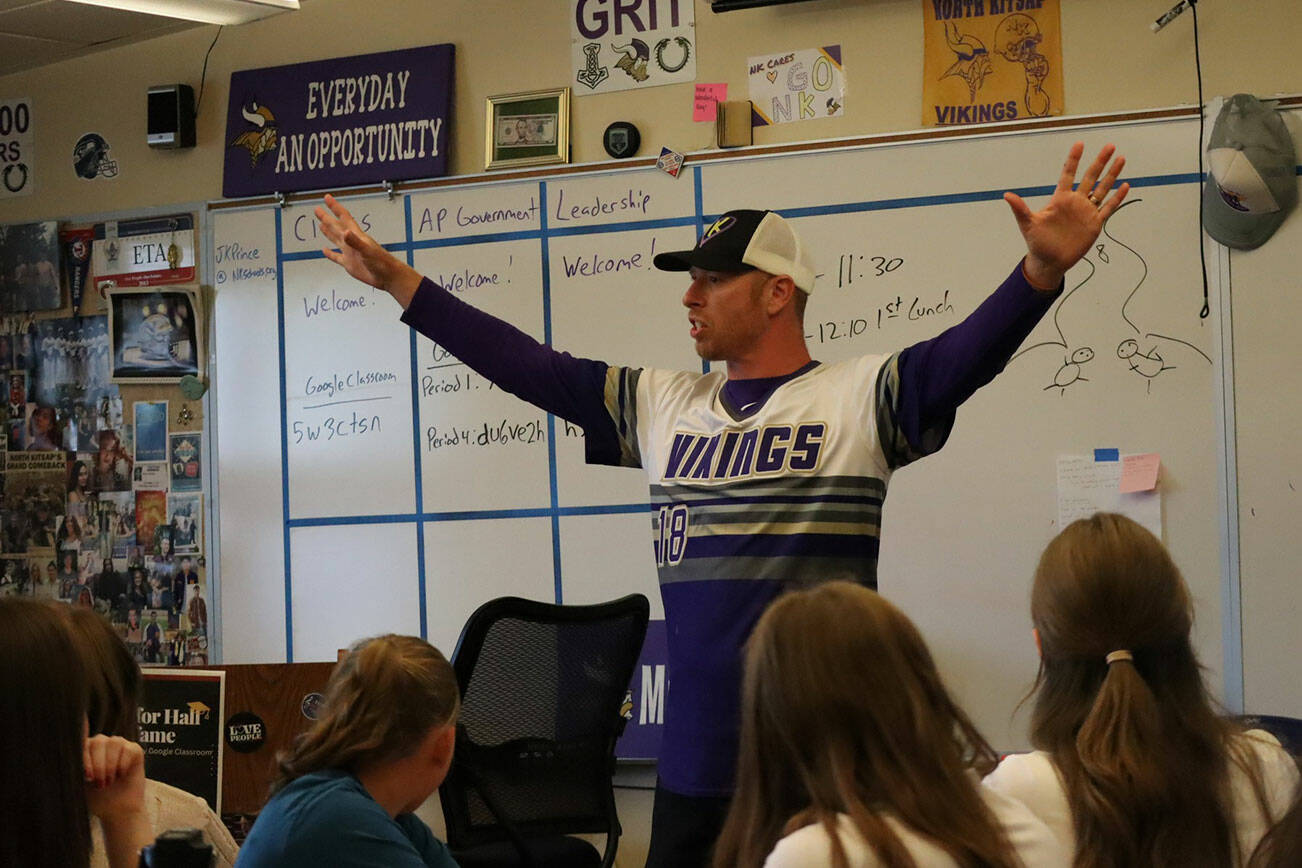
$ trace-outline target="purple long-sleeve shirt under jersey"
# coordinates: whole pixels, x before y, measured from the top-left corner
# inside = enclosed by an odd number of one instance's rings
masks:
[[[594,463],[614,463],[619,454],[617,432],[603,400],[607,364],[553,350],[513,326],[466,303],[424,278],[401,319],[501,388],[584,429],[587,459]],[[1053,292],[1037,291],[1027,282],[1020,263],[1007,278],[970,316],[933,338],[912,345],[899,353],[898,423],[914,450],[925,455],[935,451],[943,444],[958,406],[999,372],[1056,299],[1062,287]],[[727,382],[723,393],[735,407],[761,400],[788,376]]]

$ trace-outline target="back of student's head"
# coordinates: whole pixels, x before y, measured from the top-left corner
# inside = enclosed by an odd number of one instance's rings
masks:
[[[1015,861],[1005,837],[977,793],[968,769],[990,770],[996,756],[945,689],[927,647],[910,619],[870,589],[847,582],[831,582],[781,597],[763,615],[750,638],[746,654],[736,795],[715,853],[715,866],[759,866],[781,837],[807,824],[820,823],[832,833],[838,814],[848,814],[885,866],[911,866],[905,847],[879,814],[885,810],[947,849],[960,864],[1012,865]],[[845,852],[835,852],[835,865],[846,866]]]
[[[1045,549],[1036,571],[1031,600],[1032,620],[1040,638],[1042,659],[1031,726],[1032,743],[1052,756],[1066,787],[1076,835],[1076,866],[1145,865],[1232,865],[1234,842],[1229,810],[1228,763],[1237,760],[1252,774],[1253,762],[1231,746],[1232,728],[1215,712],[1191,643],[1192,600],[1180,573],[1158,538],[1125,516],[1103,513],[1069,524]]]
[[[70,632],[86,672],[88,692],[87,715],[90,735],[100,734],[120,736],[132,741],[139,740],[138,709],[142,687],[142,678],[139,667],[125,644],[105,617],[94,610],[81,607],[68,608]]]
[[[318,719],[279,760],[280,774],[272,787],[273,793],[303,775],[326,769],[341,769],[355,773],[402,758],[413,752],[433,727],[454,724],[460,702],[455,673],[448,661],[436,648],[418,637],[388,634],[365,640],[354,646],[331,674]]]
[[[1252,857],[1249,868],[1296,868],[1302,864],[1302,795],[1299,795],[1288,812],[1284,816],[1268,833],[1259,844]]]
[[[0,865],[45,866],[87,866],[90,850],[90,832],[84,786],[83,752],[86,693],[83,671],[61,615],[50,605],[22,598],[0,598],[0,759],[0,811],[5,831],[0,836]]]

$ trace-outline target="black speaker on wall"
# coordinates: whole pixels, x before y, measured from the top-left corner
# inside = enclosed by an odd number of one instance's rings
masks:
[[[147,93],[147,142],[150,147],[171,149],[192,147],[196,145],[194,99],[194,90],[187,84],[173,84],[150,87]]]

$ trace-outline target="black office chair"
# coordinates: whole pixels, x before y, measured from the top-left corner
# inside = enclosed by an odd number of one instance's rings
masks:
[[[1276,715],[1243,715],[1238,717],[1239,723],[1248,729],[1262,729],[1274,735],[1286,751],[1302,762],[1302,719]]]
[[[615,743],[626,722],[620,712],[644,638],[649,614],[647,597],[638,593],[599,605],[565,606],[507,597],[486,602],[469,617],[452,661],[463,697],[453,765],[439,792],[450,847],[461,868],[484,866],[527,866],[531,868],[577,868],[613,865],[620,832],[612,784]],[[569,835],[586,833],[606,835],[604,855],[588,842]]]

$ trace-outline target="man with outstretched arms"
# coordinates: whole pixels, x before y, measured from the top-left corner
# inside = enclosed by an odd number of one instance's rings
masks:
[[[892,471],[942,447],[960,403],[997,374],[1059,295],[1066,271],[1084,255],[1128,191],[1127,183],[1110,193],[1125,162],[1107,145],[1075,183],[1083,145],[1072,146],[1053,195],[1038,212],[1013,193],[1004,194],[1026,243],[1028,253],[1007,278],[969,317],[936,337],[897,352],[824,365],[812,359],[804,341],[803,315],[816,270],[790,223],[772,211],[731,210],[713,223],[692,250],[658,254],[655,267],[691,275],[684,297],[692,339],[701,358],[725,363],[726,374],[620,367],[559,352],[461,301],[395,257],[363,232],[347,210],[329,195],[315,211],[325,236],[336,248],[324,252],[356,279],[389,292],[405,310],[402,319],[503,389],[584,428],[587,462],[644,468],[650,479],[653,542],[665,612],[672,686],[667,701],[648,866],[703,866],[724,818],[736,761],[741,650],[761,611],[785,589],[841,577],[874,587],[881,506]]]

